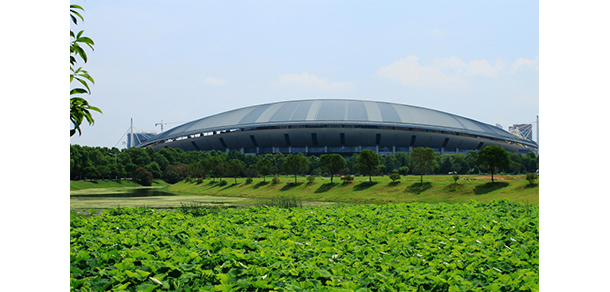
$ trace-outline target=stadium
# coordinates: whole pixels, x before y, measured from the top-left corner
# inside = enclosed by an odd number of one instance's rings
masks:
[[[383,155],[398,152],[409,152],[415,147],[429,147],[442,154],[465,153],[471,150],[479,150],[486,145],[498,145],[513,153],[537,152],[538,143],[512,134],[498,127],[456,115],[426,108],[387,102],[354,100],[324,99],[326,100],[305,100],[277,102],[241,108],[206,117],[186,123],[154,136],[137,146],[144,148],[152,147],[156,151],[167,147],[179,148],[187,151],[236,150],[246,154],[287,153],[302,153],[308,155],[319,155],[327,153],[337,153],[348,156],[367,148]]]

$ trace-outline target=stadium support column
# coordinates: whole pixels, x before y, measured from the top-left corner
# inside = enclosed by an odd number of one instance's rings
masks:
[[[395,155],[395,148],[397,147],[393,146],[392,147],[392,154]]]

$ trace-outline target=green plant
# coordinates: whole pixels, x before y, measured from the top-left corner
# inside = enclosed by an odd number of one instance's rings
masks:
[[[280,183],[280,178],[278,177],[274,177],[272,180],[272,185],[275,185]]]
[[[246,177],[246,182],[244,183],[248,184],[251,184],[253,181],[254,180],[250,177],[248,177],[247,179]]]
[[[400,176],[398,173],[393,173],[388,177],[393,181],[391,182],[397,182],[395,181],[400,180],[401,177]]]
[[[99,216],[70,216],[70,291],[257,291],[271,291],[281,282],[285,287],[308,291],[328,291],[331,285],[355,291],[363,287],[378,287],[385,291],[539,291],[539,208],[502,200],[453,204],[423,204],[419,203],[338,205],[312,208],[308,207],[297,208],[299,201],[289,196],[258,201],[259,207],[219,209],[196,203],[184,203],[178,211],[156,210],[145,208],[125,208],[106,211]]]
[[[94,84],[94,79],[90,76],[88,72],[81,67],[76,68],[77,57],[81,59],[86,64],[88,59],[84,48],[84,44],[93,50],[94,43],[92,39],[83,35],[83,30],[76,33],[70,29],[70,83],[77,80],[83,87],[75,87],[70,89],[70,121],[73,125],[69,135],[72,136],[77,132],[81,136],[81,124],[85,119],[92,126],[94,122],[91,111],[103,112],[99,108],[89,105],[88,101],[77,95],[84,94],[91,94],[89,83]],[[78,24],[78,18],[85,20],[78,10],[85,11],[80,5],[70,4],[70,17],[75,26]]]
[[[197,184],[202,184],[203,182],[203,178],[197,178]]]
[[[454,181],[454,183],[457,183],[457,180],[459,180],[459,175],[455,174],[457,175],[453,175],[453,177],[452,177]]]
[[[347,162],[346,161],[341,155],[337,154],[325,154],[320,156],[319,164],[322,169],[327,170],[329,174],[330,172],[331,183],[333,182],[333,178],[335,173],[346,167]]]
[[[344,185],[350,184],[350,183],[354,181],[354,175],[348,175],[350,174],[341,176],[341,180],[342,180]]]
[[[437,163],[433,149],[426,147],[415,147],[411,153],[411,160],[413,173],[420,174],[420,184],[423,184],[423,175],[434,169],[437,165]]]
[[[290,209],[290,208],[303,207],[302,202],[294,197],[278,197],[274,198],[260,199],[253,205],[260,207],[264,206],[269,207],[274,207]]]
[[[135,170],[133,178],[135,182],[136,182],[144,186],[151,186],[153,181],[153,174],[142,167],[140,167]]]
[[[307,178],[308,184],[313,184],[314,180],[315,182],[315,177],[313,176],[308,176]]]
[[[487,169],[491,172],[491,178],[492,184],[494,181],[494,174],[497,169],[509,168],[510,160],[508,152],[502,147],[497,145],[488,145],[481,150],[477,155],[476,161],[478,165],[483,167]]]
[[[355,167],[362,172],[368,173],[369,179],[372,183],[372,172],[377,169],[380,161],[378,153],[368,149],[360,151],[360,152],[357,158],[357,163]]]
[[[536,174],[532,173],[527,173],[525,177],[528,182],[529,180],[529,185],[533,185],[534,183],[538,178],[538,176]]]
[[[222,179],[224,180],[222,180],[219,182],[219,186],[226,186],[228,184],[226,180]]]

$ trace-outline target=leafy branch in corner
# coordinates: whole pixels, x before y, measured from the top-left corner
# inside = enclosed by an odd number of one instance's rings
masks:
[[[81,124],[85,119],[92,126],[94,122],[91,111],[103,112],[98,107],[91,106],[80,94],[91,94],[91,90],[89,84],[95,84],[94,80],[88,72],[81,67],[76,68],[78,57],[85,63],[87,62],[87,55],[85,49],[87,46],[93,51],[94,43],[92,39],[83,35],[83,30],[76,33],[70,29],[70,84],[76,81],[78,86],[85,86],[83,87],[75,87],[70,90],[70,121],[73,125],[69,135],[72,136],[77,132],[81,135]],[[72,22],[78,26],[78,19],[84,21],[83,17],[79,11],[85,11],[80,5],[70,4],[70,17]]]

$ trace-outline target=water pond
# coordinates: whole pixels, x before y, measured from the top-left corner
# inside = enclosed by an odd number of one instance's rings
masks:
[[[168,196],[176,196],[176,194],[164,191],[158,189],[148,188],[139,188],[137,189],[131,189],[119,191],[96,193],[78,194],[71,194],[70,198],[86,199],[113,198],[132,198],[145,197]]]

